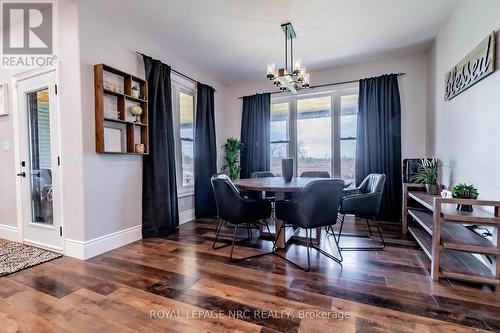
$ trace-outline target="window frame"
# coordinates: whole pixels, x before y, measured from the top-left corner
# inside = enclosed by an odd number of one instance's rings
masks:
[[[180,93],[182,93],[193,97],[193,152],[194,148],[195,130],[197,94],[196,86],[191,82],[186,80],[179,76],[172,74],[171,80],[172,84],[172,100],[173,116],[174,138],[176,165],[176,172],[178,196],[181,197],[194,195],[194,180],[192,186],[183,186],[182,143],[182,141],[191,141],[182,138],[181,136],[180,119],[181,121],[180,112]]]
[[[300,100],[330,96],[331,100],[331,169],[334,178],[341,178],[341,153],[340,149],[342,140],[356,140],[357,137],[341,138],[341,98],[348,95],[359,94],[359,88],[356,86],[346,86],[340,89],[298,94],[296,95],[277,96],[271,98],[271,104],[284,103],[289,103],[289,126],[288,131],[289,135],[288,146],[288,156],[294,158],[295,161],[298,161],[297,151],[298,137],[298,132],[297,128],[298,124],[298,112],[297,107],[299,99]],[[294,163],[294,176],[298,176],[298,162]],[[279,141],[269,143],[279,143]]]
[[[290,101],[285,101],[281,102],[281,101],[275,104],[280,104],[284,103],[288,104],[288,121],[287,136],[288,140],[282,140],[270,141],[270,153],[272,150],[271,148],[272,144],[285,144],[287,145],[286,154],[287,158],[292,155],[291,154],[293,144],[291,138],[292,138],[291,125],[293,120],[292,119],[292,112],[291,108],[292,106]],[[271,104],[273,104],[273,101],[271,101]],[[271,112],[271,116],[272,118],[272,114]]]

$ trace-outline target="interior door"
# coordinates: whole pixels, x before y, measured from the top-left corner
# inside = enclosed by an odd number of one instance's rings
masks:
[[[56,72],[53,71],[17,82],[20,127],[20,141],[19,145],[20,159],[20,164],[18,176],[21,182],[22,196],[23,236],[24,242],[57,251],[62,251],[62,235],[60,206],[59,157],[59,122],[57,109],[56,82]]]

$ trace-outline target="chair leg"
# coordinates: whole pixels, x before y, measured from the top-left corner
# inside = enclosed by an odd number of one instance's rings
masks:
[[[310,252],[311,248],[313,248],[322,254],[338,263],[342,266],[341,262],[343,261],[343,256],[342,258],[341,250],[338,245],[338,242],[334,234],[334,242],[336,246],[337,250],[339,254],[339,259],[330,254],[325,251],[314,244],[311,238],[312,234],[312,230],[308,229],[304,229],[306,230],[306,240],[307,254],[308,264],[306,268],[290,260],[275,251],[274,254],[294,266],[306,272],[309,272],[311,267],[310,260]],[[282,227],[278,232],[278,236],[281,231]]]
[[[385,247],[385,241],[382,234],[379,226],[377,221],[375,217],[372,217],[373,221],[375,224],[380,238],[382,243],[382,246],[372,247],[341,247],[340,249],[344,251],[366,251],[383,250]],[[366,220],[368,225],[369,222],[367,218]],[[339,235],[339,242],[340,240],[340,233]],[[341,228],[342,230],[342,226],[341,224]],[[371,237],[371,232],[370,235]]]
[[[250,223],[247,222],[246,224],[247,226],[247,231],[248,239],[251,240],[252,238],[252,233],[250,229]]]
[[[234,230],[232,242],[232,245],[230,255],[229,261],[231,262],[233,261],[232,257],[233,257],[234,248],[236,235],[237,234],[238,224],[236,224]]]
[[[336,242],[338,247],[338,243],[339,244],[342,232],[345,219],[345,214],[342,214],[341,221],[341,223],[339,231],[339,236],[337,241]],[[332,231],[333,233],[333,228]]]
[[[341,248],[339,246],[339,239],[338,241],[334,234],[333,232],[334,242],[338,252],[339,256],[338,258],[325,251],[317,246],[313,244],[312,243],[312,247],[322,254],[338,263],[342,266],[343,257],[341,252]]]
[[[368,219],[365,218],[366,223],[368,227],[370,237],[372,236],[372,232]]]
[[[237,230],[238,225],[236,225],[235,230],[233,236],[232,247],[230,257],[229,259],[230,263],[234,263],[250,259],[272,254],[274,253],[275,243],[275,241],[273,241],[273,249],[272,251],[258,254],[242,258],[233,259],[233,256],[235,241]],[[270,230],[268,224],[266,220],[262,220],[265,222],[260,222],[260,224],[264,223],[269,233],[270,233]],[[249,228],[250,223],[247,223],[247,227]]]
[[[219,234],[222,228],[223,220],[219,218],[218,221],[216,228],[216,233],[215,238],[213,244],[213,249],[219,249],[230,245],[231,244],[226,244],[218,246],[216,246],[216,244],[218,240]],[[227,222],[225,221],[224,221],[225,224]]]

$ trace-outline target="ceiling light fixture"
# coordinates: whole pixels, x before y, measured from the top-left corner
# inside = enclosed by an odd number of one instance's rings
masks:
[[[291,23],[281,24],[281,27],[285,36],[285,60],[284,67],[276,71],[275,68],[275,63],[267,63],[267,79],[274,81],[274,85],[280,89],[280,91],[289,91],[296,94],[300,89],[305,89],[310,87],[309,80],[309,73],[306,72],[306,68],[302,64],[302,59],[299,57],[293,57],[293,39],[296,38],[296,33]],[[288,49],[290,49],[290,57],[288,60]]]

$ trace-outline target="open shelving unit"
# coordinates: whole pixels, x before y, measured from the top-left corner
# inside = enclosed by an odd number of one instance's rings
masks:
[[[430,195],[422,191],[423,186],[415,184],[404,184],[403,221],[403,231],[411,234],[431,261],[431,273],[433,280],[437,281],[441,278],[445,278],[497,286],[500,285],[500,214],[500,201],[444,198],[437,195]],[[494,227],[493,242],[484,238],[467,228],[464,224],[473,225],[486,225]],[[472,205],[475,209],[471,212],[464,212],[456,209],[457,204]],[[478,254],[492,257],[492,263],[489,267],[478,258]],[[493,207],[494,213],[486,212],[482,207]]]
[[[118,154],[147,155],[149,152],[148,135],[148,123],[147,81],[104,64],[96,64],[94,68],[95,113],[96,152],[103,154]],[[123,129],[124,133],[123,138],[123,149],[120,151],[109,151],[106,146],[105,129],[108,128]],[[118,114],[118,118],[107,117],[105,101],[108,97],[116,99],[116,103]],[[118,78],[118,85],[122,87],[122,91],[116,91],[105,88],[105,74],[111,74]],[[139,121],[130,120],[130,116],[129,111],[130,105],[139,105],[143,111]],[[138,86],[139,92],[139,98],[132,96],[132,85]],[[135,144],[144,144],[144,153],[136,152]]]

